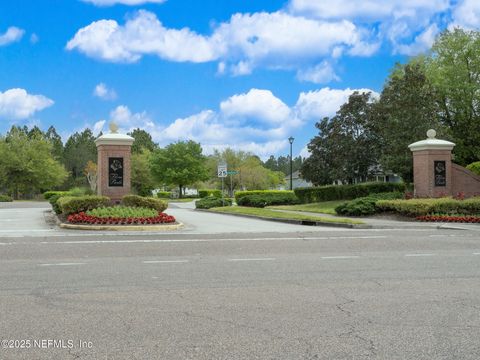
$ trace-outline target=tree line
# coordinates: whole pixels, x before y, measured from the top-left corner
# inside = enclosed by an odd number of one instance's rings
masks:
[[[135,138],[132,148],[131,167],[132,190],[141,195],[151,195],[153,189],[160,188],[167,190],[178,189],[180,197],[187,186],[214,188],[221,188],[221,182],[217,175],[217,163],[227,162],[229,169],[236,173],[229,175],[225,182],[225,188],[231,192],[238,189],[264,189],[275,188],[284,183],[284,172],[277,170],[277,164],[271,170],[254,154],[228,148],[222,151],[217,150],[210,156],[204,155],[200,144],[193,141],[180,141],[161,148],[153,140],[149,133],[141,129],[136,129],[128,134]],[[17,199],[21,197],[29,197],[50,189],[65,190],[74,187],[89,187],[95,192],[97,151],[95,143],[96,137],[89,128],[72,134],[64,144],[53,125],[45,132],[36,126],[32,128],[13,126],[4,137],[0,137],[0,192],[9,193]]]
[[[455,30],[443,32],[434,43],[429,54],[412,58],[405,64],[396,64],[388,77],[379,98],[375,98],[371,93],[353,93],[332,118],[324,118],[315,124],[319,134],[310,141],[308,146],[311,156],[305,160],[301,168],[303,177],[317,185],[330,184],[337,180],[348,183],[366,180],[379,171],[398,174],[407,182],[413,181],[413,170],[412,157],[408,145],[426,137],[426,131],[431,128],[437,130],[438,136],[456,143],[454,150],[454,161],[463,166],[480,160],[480,33],[476,31]]]

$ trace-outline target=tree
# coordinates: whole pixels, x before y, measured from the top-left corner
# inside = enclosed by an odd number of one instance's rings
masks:
[[[97,185],[97,164],[90,160],[89,160],[86,165],[85,170],[84,168],[84,173],[87,178],[87,180],[93,193],[97,192],[96,191]]]
[[[52,144],[52,153],[55,159],[59,160],[59,161],[63,162],[64,154],[63,155],[64,152],[63,143],[61,138],[56,131],[56,129],[52,126],[50,126],[45,134],[45,138]]]
[[[0,187],[4,187],[13,195],[15,199],[19,198],[20,194],[33,194],[62,184],[66,177],[67,173],[64,168],[52,155],[52,145],[46,140],[40,137],[34,136],[30,139],[24,131],[10,131],[5,138],[0,138]]]
[[[303,177],[316,185],[329,183],[333,180],[338,180],[349,183],[356,181],[365,181],[372,171],[378,160],[379,141],[372,129],[371,114],[373,105],[371,94],[354,92],[349,98],[347,103],[341,106],[334,117],[330,119],[325,118],[315,126],[319,129],[319,135],[313,138],[308,146],[312,155],[304,163],[301,169]]]
[[[439,109],[435,97],[435,92],[426,76],[423,58],[418,58],[405,65],[396,65],[389,78],[383,90],[379,101],[374,108],[373,122],[374,130],[381,142],[381,153],[380,162],[384,171],[391,171],[399,175],[407,182],[413,182],[413,165],[412,154],[407,145],[426,137],[426,131],[431,128],[436,129],[439,134],[446,134],[438,118]]]
[[[162,149],[158,149],[153,152],[151,160],[151,167],[154,178],[157,182],[168,185],[174,184],[178,186],[181,198],[185,186],[191,185],[198,181],[206,180],[209,178],[207,169],[205,165],[206,159],[202,152],[201,144],[191,141],[181,141],[173,143]]]
[[[95,143],[95,137],[90,129],[86,129],[80,133],[76,132],[71,136],[69,138],[65,144],[64,157],[65,168],[69,171],[71,179],[70,178],[71,185],[86,185],[86,183],[83,172],[86,166],[88,161],[96,161],[97,157],[97,151]]]
[[[468,31],[456,28],[452,31],[446,31],[439,36],[432,47],[432,55],[428,58],[426,70],[427,75],[435,90],[440,108],[439,115],[442,122],[451,130],[452,140],[457,144],[454,150],[455,161],[463,166],[480,159],[480,31]]]
[[[273,171],[282,171],[286,175],[290,175],[290,156],[279,156],[278,159],[271,155],[268,160],[263,163],[264,167]],[[301,169],[303,162],[302,156],[298,156],[293,158],[292,165],[292,171],[295,172]]]
[[[152,173],[150,165],[150,159],[152,154],[148,149],[144,149],[139,153],[132,153],[131,160],[131,183],[132,187],[137,194],[141,196],[152,196],[152,191],[155,187],[155,182]]]
[[[151,152],[153,152],[158,146],[154,143],[150,134],[144,130],[137,128],[138,129],[134,129],[131,133],[128,133],[128,135],[132,136],[135,140],[132,146],[132,153],[136,154],[141,153],[143,149],[145,149]]]

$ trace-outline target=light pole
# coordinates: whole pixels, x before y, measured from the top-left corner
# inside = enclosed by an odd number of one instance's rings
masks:
[[[294,139],[292,136],[288,138],[288,140],[290,144],[290,190],[293,190],[293,169],[292,152],[292,147],[294,140]]]

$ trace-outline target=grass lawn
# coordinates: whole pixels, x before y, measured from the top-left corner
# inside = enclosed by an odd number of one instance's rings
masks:
[[[298,205],[292,205],[276,206],[266,207],[268,209],[291,210],[318,213],[322,213],[327,214],[336,215],[334,208],[343,203],[347,200],[338,200],[336,201],[329,201],[317,203],[304,204]]]
[[[264,218],[285,219],[298,220],[313,221],[329,223],[358,224],[365,224],[361,221],[354,220],[343,218],[327,218],[323,217],[306,215],[289,213],[280,212],[269,209],[261,208],[244,207],[240,206],[236,206],[232,207],[225,207],[213,208],[209,210],[221,213],[251,215],[260,217]]]

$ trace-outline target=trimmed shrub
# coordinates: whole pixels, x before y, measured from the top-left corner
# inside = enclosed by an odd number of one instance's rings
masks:
[[[376,207],[376,201],[383,200],[402,199],[404,194],[397,192],[393,192],[391,193],[386,193],[372,194],[367,197],[358,198],[341,204],[335,208],[336,213],[340,215],[349,216],[365,216],[372,215],[378,212],[378,210]]]
[[[210,196],[203,198],[195,202],[195,205],[197,209],[208,209],[216,207],[231,206],[233,202],[229,199],[225,198],[224,197],[223,202],[221,198]]]
[[[266,206],[281,205],[289,205],[298,204],[299,202],[293,192],[280,193],[272,194],[261,194],[243,195],[237,200],[237,204],[241,206],[255,207],[262,208]]]
[[[472,163],[465,167],[469,170],[478,175],[480,175],[480,161]]]
[[[344,203],[336,207],[335,210],[337,214],[347,216],[363,216],[372,215],[376,213],[376,209],[375,204],[377,199],[370,197],[364,197],[356,199]]]
[[[51,205],[53,210],[57,215],[62,213],[62,211],[58,203],[58,200],[63,197],[68,196],[68,193],[66,192],[58,192],[58,194],[53,194],[55,195],[50,196],[48,200]]]
[[[11,202],[13,201],[12,197],[11,197],[8,195],[0,194],[0,202]]]
[[[133,207],[115,206],[116,207],[111,207],[97,208],[86,212],[87,215],[103,218],[144,218],[153,217],[157,216],[159,212],[154,209],[137,207]]]
[[[172,193],[168,191],[161,191],[157,192],[157,198],[162,198],[166,199],[171,198]]]
[[[62,214],[67,215],[83,212],[94,209],[102,207],[107,207],[111,205],[111,201],[110,198],[103,196],[98,196],[91,195],[87,196],[75,197],[69,196],[61,197],[57,200],[57,204],[60,209]]]
[[[203,198],[211,196],[218,198],[221,198],[222,195],[221,190],[215,189],[202,189],[198,191],[198,193],[200,198]]]
[[[399,192],[403,193],[405,191],[406,187],[404,183],[395,183],[376,182],[372,183],[365,183],[350,185],[335,185],[307,188],[298,188],[294,190],[296,195],[302,203],[308,203],[329,201],[338,200],[349,200],[369,196],[370,194],[392,192]]]
[[[140,207],[153,209],[159,212],[162,212],[167,209],[168,203],[164,201],[157,198],[149,197],[143,197],[136,195],[127,195],[122,198],[122,205],[129,207]]]
[[[52,197],[57,195],[62,196],[66,196],[70,195],[68,191],[47,191],[43,193],[43,195],[46,200],[50,200],[51,198]]]
[[[450,198],[428,199],[395,200],[381,200],[376,203],[377,208],[382,211],[389,211],[396,212],[403,215],[410,216],[422,216],[432,214],[451,214],[474,215],[480,215],[480,197],[463,200],[457,200]]]

